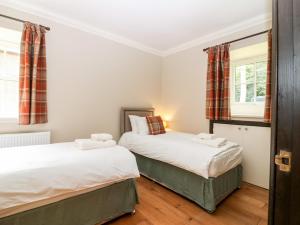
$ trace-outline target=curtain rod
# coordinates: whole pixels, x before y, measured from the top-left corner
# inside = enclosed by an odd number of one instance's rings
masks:
[[[246,39],[256,36],[266,33],[271,30],[267,30],[257,33],[247,36],[237,39],[227,42],[221,44],[229,44],[240,41]],[[204,52],[206,52],[210,47],[203,49]]]
[[[28,21],[26,21],[16,18],[12,17],[2,14],[0,14],[0,17],[2,17],[16,21],[24,23]],[[49,31],[50,31],[50,28],[45,26],[41,25],[42,27]]]

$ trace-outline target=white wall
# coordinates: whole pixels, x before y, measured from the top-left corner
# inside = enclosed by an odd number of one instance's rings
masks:
[[[119,134],[119,114],[121,106],[152,106],[157,108],[160,103],[161,93],[161,58],[114,42],[109,40],[62,25],[20,12],[6,8],[0,7],[1,13],[49,26],[52,29],[47,34],[48,88],[49,123],[44,125],[24,126],[19,126],[15,124],[0,124],[0,133],[24,131],[52,130],[52,141],[57,142],[66,141],[70,141],[76,138],[81,138],[88,137],[90,133],[104,131],[112,133],[117,138]],[[0,25],[8,28],[21,29],[23,24],[7,20],[0,18]]]

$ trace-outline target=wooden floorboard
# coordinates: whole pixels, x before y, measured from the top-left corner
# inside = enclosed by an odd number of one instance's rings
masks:
[[[236,191],[232,194],[219,205],[215,213],[210,214],[194,203],[163,187],[143,177],[142,177],[137,180],[137,185],[140,203],[136,207],[136,213],[133,215],[126,215],[108,223],[110,225],[267,225],[268,195],[268,191],[264,189],[245,183],[242,185],[241,189]]]

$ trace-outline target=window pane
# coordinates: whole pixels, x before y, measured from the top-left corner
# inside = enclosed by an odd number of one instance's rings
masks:
[[[254,90],[255,72],[255,65],[253,64],[250,64],[246,65],[246,101],[244,102],[254,102],[255,93]]]
[[[255,70],[254,64],[247,64],[249,65],[245,65],[246,69],[246,82],[247,84],[252,83],[254,83],[255,77],[255,73],[254,68]]]
[[[255,64],[245,64],[247,65],[243,65],[236,67],[235,74],[235,102],[242,102],[240,103],[247,102],[253,102],[255,97],[254,85],[255,79]]]
[[[254,83],[251,83],[247,84],[247,90],[246,94],[247,92],[246,97],[246,102],[254,102],[254,96],[255,98],[254,91]]]
[[[2,74],[4,73],[4,51],[0,50],[0,77],[1,75]]]
[[[241,87],[240,85],[235,85],[235,102],[240,102]]]
[[[267,67],[267,63],[265,60],[264,62],[260,62],[256,63],[256,97],[257,95],[256,101],[261,102],[263,102],[265,98],[266,92],[266,79]]]
[[[241,81],[241,67],[237,67],[236,69],[235,76],[235,83],[236,85],[240,85]]]
[[[20,48],[21,32],[16,31],[2,28],[0,26],[0,89],[0,119],[7,119],[5,118],[18,119],[19,90],[18,92],[19,80],[19,74],[20,56],[19,52]]]
[[[234,79],[235,79],[234,81],[235,85],[235,102],[239,102],[240,100],[240,94],[241,86],[240,88],[241,82],[241,67],[236,67],[235,71],[235,75]]]
[[[262,70],[266,70],[267,68],[267,62],[265,61],[261,61],[263,62],[257,62],[256,65],[256,70],[258,71]]]
[[[19,54],[17,54],[12,52],[8,52],[6,53],[5,68],[5,73],[8,77],[8,79],[17,80],[19,72],[19,63],[20,59],[19,58]]]
[[[18,116],[18,82],[14,81],[10,81],[2,80],[0,78],[0,117],[5,118],[17,118]]]

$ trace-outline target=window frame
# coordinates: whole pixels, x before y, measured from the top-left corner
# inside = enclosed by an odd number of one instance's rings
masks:
[[[5,55],[7,51],[8,52],[14,53],[20,56],[20,50],[16,50],[16,49],[20,49],[21,41],[20,39],[20,43],[10,42],[6,46],[6,42],[2,40],[0,40],[0,51],[4,52]],[[19,118],[18,115],[15,117],[1,117],[0,115],[0,123],[9,124],[16,124],[19,122]],[[2,75],[6,76],[4,75],[6,74],[0,74],[0,75],[0,79]],[[18,100],[17,105],[19,105],[19,100],[18,98],[17,102]],[[17,78],[17,82],[19,85],[19,81]]]
[[[248,106],[252,108],[254,110],[259,110],[260,107],[264,107],[265,101],[261,102],[236,102],[235,99],[235,73],[236,67],[249,64],[255,64],[254,88],[255,92],[255,97],[256,95],[256,81],[257,77],[256,72],[256,63],[264,61],[268,62],[267,61],[267,54],[261,54],[263,55],[259,55],[247,58],[234,60],[230,60],[230,102],[231,108],[240,106],[244,107]],[[248,113],[239,114],[235,114],[231,113],[233,118],[240,118],[259,119],[263,119],[263,115],[247,114]]]

